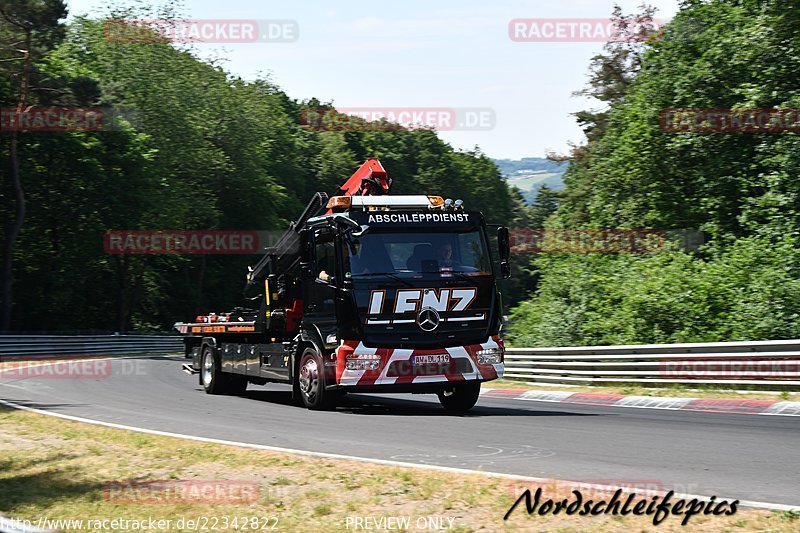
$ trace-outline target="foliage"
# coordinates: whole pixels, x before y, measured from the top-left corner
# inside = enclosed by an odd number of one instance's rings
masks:
[[[503,223],[525,213],[490,159],[478,150],[456,151],[430,130],[393,128],[386,131],[318,131],[301,125],[302,110],[319,106],[319,101],[296,102],[268,79],[244,80],[228,73],[216,62],[199,59],[190,46],[156,42],[119,42],[107,37],[107,23],[128,18],[165,19],[177,16],[168,7],[156,13],[129,9],[112,10],[104,21],[80,16],[66,28],[61,41],[52,40],[35,62],[39,86],[50,88],[38,97],[37,104],[95,106],[115,111],[116,119],[102,131],[20,134],[21,175],[28,197],[28,212],[15,251],[13,329],[75,330],[168,329],[173,322],[207,311],[221,311],[241,304],[241,290],[247,265],[258,261],[258,255],[110,255],[102,247],[106,230],[179,230],[230,229],[281,231],[295,219],[315,191],[333,192],[366,157],[379,157],[395,181],[395,192],[441,194],[480,208],[492,222]],[[15,206],[4,183],[1,211],[6,222]],[[0,80],[0,101],[13,102],[12,87]],[[7,134],[1,134],[3,157],[7,161]]]
[[[660,127],[660,111],[672,108],[800,108],[800,90],[796,75],[800,62],[800,13],[777,0],[686,0],[674,20],[648,42],[635,71],[616,84],[608,107],[586,145],[576,149],[564,179],[567,187],[560,197],[560,208],[548,223],[557,228],[610,228],[702,229],[710,235],[711,243],[697,253],[670,249],[648,257],[626,254],[541,257],[536,264],[542,275],[537,296],[513,311],[515,344],[562,345],[747,340],[797,337],[800,308],[800,258],[796,250],[800,217],[800,141],[796,133],[669,133]],[[587,94],[603,95],[613,79],[594,76]]]
[[[512,339],[515,344],[532,346],[702,342],[779,338],[797,338],[800,334],[800,254],[797,237],[788,237],[777,241],[761,236],[740,239],[726,250],[707,259],[699,259],[684,251],[670,250],[647,257],[599,255],[590,256],[544,257],[538,262],[543,274],[538,297],[517,307],[511,316],[515,327]]]

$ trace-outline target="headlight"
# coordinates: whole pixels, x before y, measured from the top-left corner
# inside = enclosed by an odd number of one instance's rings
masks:
[[[346,363],[346,370],[378,370],[380,366],[380,357],[375,354],[370,355],[368,354],[353,354],[348,357]]]
[[[476,352],[478,364],[485,365],[501,363],[503,360],[503,351],[499,348],[488,348],[486,349],[481,349]]]

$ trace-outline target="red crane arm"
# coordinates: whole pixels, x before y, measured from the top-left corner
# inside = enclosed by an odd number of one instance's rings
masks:
[[[379,161],[375,158],[370,158],[356,170],[354,174],[345,182],[335,196],[375,196],[387,194],[392,182],[387,173]]]

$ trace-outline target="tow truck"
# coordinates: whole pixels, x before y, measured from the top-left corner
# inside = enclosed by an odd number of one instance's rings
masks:
[[[392,181],[378,159],[368,159],[332,197],[318,191],[299,217],[248,272],[244,292],[248,304],[226,313],[197,316],[193,322],[174,324],[184,336],[185,357],[192,360],[183,369],[199,375],[199,382],[208,394],[242,395],[249,384],[291,383],[293,398],[313,411],[333,408],[341,396],[349,392],[436,394],[445,409],[463,412],[473,407],[478,400],[481,383],[502,377],[504,369],[504,345],[500,335],[502,327],[502,304],[497,279],[510,277],[508,228],[497,226],[493,236],[481,212],[464,210],[463,202],[426,194],[393,196],[389,192]]]

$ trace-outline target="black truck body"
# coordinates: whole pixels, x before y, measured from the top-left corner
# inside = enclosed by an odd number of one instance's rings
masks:
[[[328,409],[345,392],[390,392],[435,393],[446,408],[463,412],[477,402],[481,383],[503,376],[502,305],[496,279],[508,276],[508,231],[501,227],[492,236],[481,212],[465,211],[459,203],[426,195],[400,196],[377,194],[388,179],[377,160],[370,160],[352,177],[365,184],[329,199],[324,193],[317,193],[301,216],[248,274],[245,295],[258,305],[223,314],[198,317],[194,322],[174,325],[185,337],[186,356],[193,361],[186,369],[200,374],[200,383],[210,394],[239,394],[250,384],[292,383],[294,395],[312,409]],[[497,252],[492,253],[492,240],[497,239]]]

